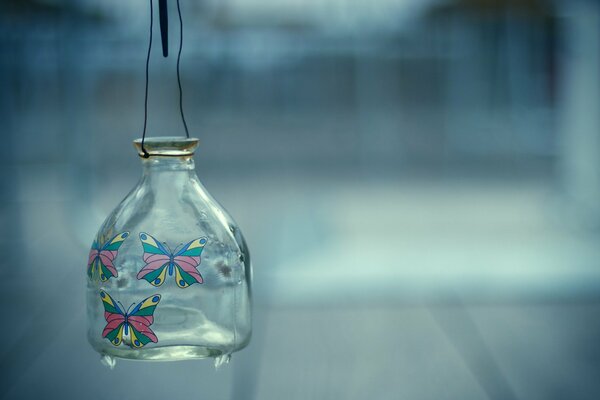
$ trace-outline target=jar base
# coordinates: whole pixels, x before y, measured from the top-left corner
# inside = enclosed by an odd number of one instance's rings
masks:
[[[174,361],[191,360],[218,357],[231,352],[225,351],[221,349],[199,346],[188,346],[178,345],[176,346],[167,346],[150,348],[132,351],[115,348],[108,351],[103,350],[98,352],[103,356],[107,356],[115,358],[124,359],[146,361]]]

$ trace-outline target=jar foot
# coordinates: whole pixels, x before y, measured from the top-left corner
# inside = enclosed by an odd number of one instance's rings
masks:
[[[231,359],[231,354],[227,353],[228,354],[223,354],[214,358],[214,364],[215,370],[221,369],[219,368],[224,365],[229,363]]]

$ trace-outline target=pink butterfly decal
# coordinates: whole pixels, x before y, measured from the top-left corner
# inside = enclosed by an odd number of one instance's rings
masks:
[[[91,280],[98,279],[103,282],[105,282],[112,277],[117,277],[118,273],[114,265],[114,261],[118,254],[118,250],[128,236],[130,232],[123,232],[116,235],[111,239],[103,243],[98,239],[93,242],[88,259],[88,275]]]
[[[129,345],[135,348],[140,348],[151,342],[157,343],[158,339],[155,333],[150,328],[154,321],[154,312],[161,298],[158,294],[149,297],[143,300],[134,307],[131,311],[125,308],[116,301],[106,291],[100,291],[100,295],[105,311],[104,315],[107,323],[102,333],[102,337],[108,339],[114,346],[118,346],[122,343],[124,338],[129,338]]]
[[[197,268],[201,261],[201,254],[208,239],[204,237],[193,240],[184,245],[181,249],[170,250],[166,244],[161,243],[149,234],[142,232],[140,236],[144,252],[143,259],[146,264],[139,272],[137,276],[138,279],[144,279],[154,286],[158,287],[164,283],[167,271],[171,277],[175,272],[175,280],[178,287],[182,288],[186,288],[196,283],[203,283],[203,279]]]

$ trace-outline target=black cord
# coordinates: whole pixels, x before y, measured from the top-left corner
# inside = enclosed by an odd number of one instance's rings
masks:
[[[180,24],[180,42],[177,60],[177,78],[179,89],[179,98],[180,112],[182,120],[186,134],[186,138],[190,138],[187,124],[185,118],[183,108],[183,98],[181,82],[180,73],[180,61],[183,44],[183,23],[179,0],[177,0],[177,6]]]
[[[141,147],[143,154],[143,158],[149,158],[150,154],[146,151],[144,145],[146,133],[148,114],[148,97],[149,75],[149,65],[152,45],[153,33],[153,0],[149,0],[150,6],[150,29],[149,42],[146,62],[145,85],[145,96],[144,117],[144,121],[143,134],[142,138]]]
[[[151,52],[153,37],[153,0],[150,0],[150,22],[149,43],[146,61],[145,84],[144,122],[141,146],[144,158],[149,158],[150,154],[146,150],[144,146],[147,127],[148,113],[148,99],[149,77],[149,67]],[[183,22],[179,0],[177,0],[177,4],[180,26],[180,42],[177,60],[177,77],[179,92],[179,100],[180,112],[187,138],[189,138],[189,132],[183,109],[183,97],[180,73],[180,61],[183,44]]]

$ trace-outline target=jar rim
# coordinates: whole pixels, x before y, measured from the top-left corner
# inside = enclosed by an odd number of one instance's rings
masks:
[[[165,136],[146,138],[144,141],[144,148],[149,156],[189,156],[193,155],[200,141],[196,138],[177,137]],[[132,141],[139,155],[143,157],[144,153],[142,149],[142,139],[139,138]]]

